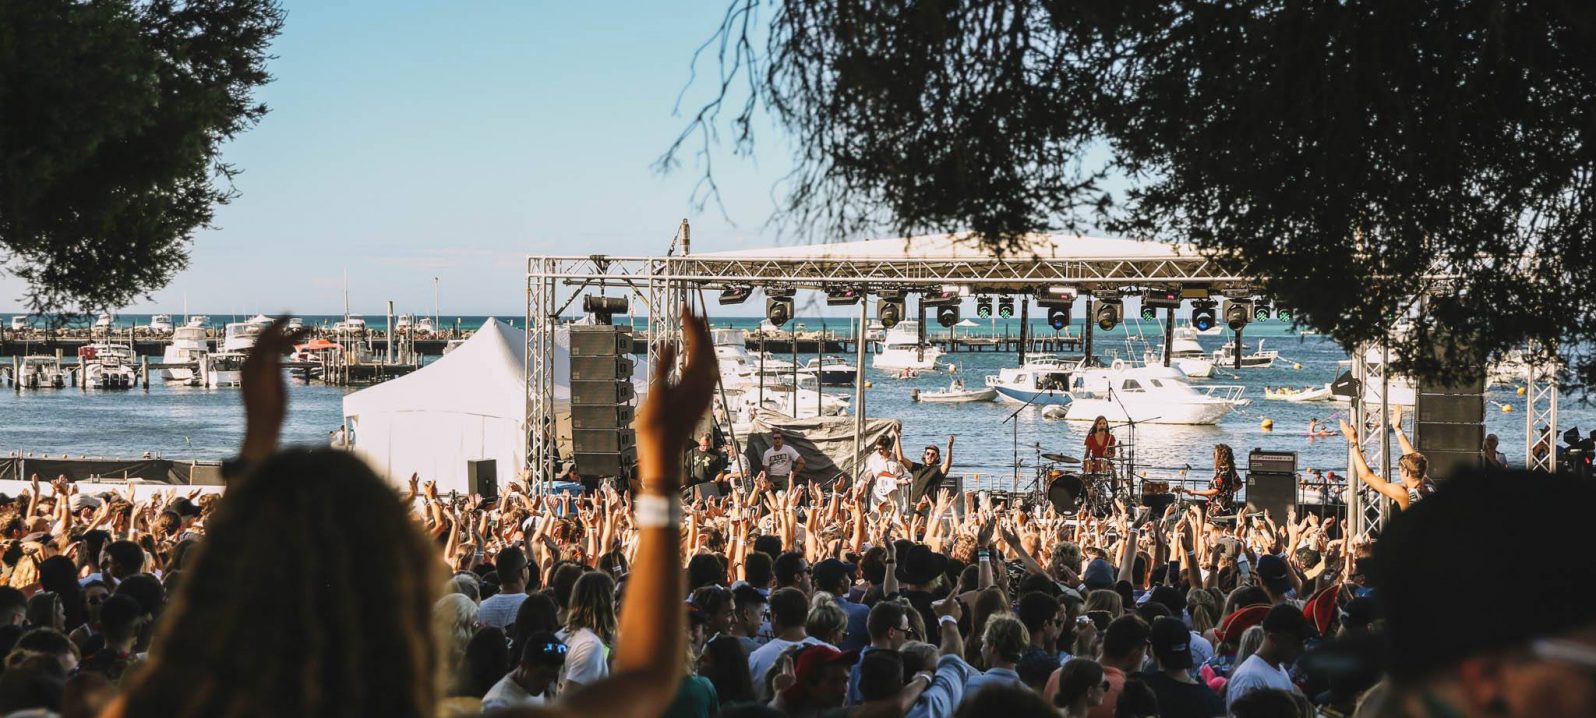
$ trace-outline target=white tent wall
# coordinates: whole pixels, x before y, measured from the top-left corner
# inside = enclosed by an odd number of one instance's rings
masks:
[[[403,485],[412,473],[437,484],[439,491],[467,491],[467,461],[494,459],[499,483],[518,477],[525,464],[525,332],[490,319],[458,348],[414,373],[345,396],[343,415],[351,433],[352,450],[397,485]],[[555,373],[556,435],[561,445],[569,446],[569,332],[557,330],[553,362]],[[647,389],[641,364],[633,380],[640,390]]]

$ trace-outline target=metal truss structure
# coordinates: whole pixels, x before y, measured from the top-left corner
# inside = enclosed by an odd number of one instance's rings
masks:
[[[550,480],[556,468],[542,458],[555,450],[553,384],[554,328],[561,313],[587,292],[620,289],[630,294],[635,316],[638,303],[649,318],[647,364],[652,377],[660,347],[681,341],[680,307],[690,304],[701,290],[735,284],[806,289],[851,286],[864,289],[866,303],[878,289],[923,290],[959,284],[979,293],[1028,293],[1048,285],[1066,284],[1082,291],[1143,289],[1185,284],[1205,286],[1218,293],[1255,284],[1251,278],[1228,274],[1212,259],[1196,256],[1055,259],[1017,256],[982,258],[834,258],[689,254],[688,229],[684,222],[667,256],[530,256],[527,265],[527,467],[535,483]],[[1351,468],[1349,452],[1348,519],[1353,537],[1377,532],[1392,511],[1389,499],[1363,488]],[[1376,439],[1368,424],[1383,426],[1391,410],[1383,390],[1379,406],[1355,402],[1353,415],[1376,454],[1368,464],[1391,475],[1391,439],[1383,430]],[[1531,373],[1527,424],[1556,427],[1556,385],[1549,370]],[[1361,349],[1353,358],[1355,374],[1366,387],[1370,381],[1386,384],[1383,366],[1368,364]],[[1536,466],[1551,469],[1550,457]]]
[[[1556,459],[1558,385],[1554,368],[1527,362],[1526,383],[1526,438],[1525,453],[1527,469],[1552,473],[1557,470]]]

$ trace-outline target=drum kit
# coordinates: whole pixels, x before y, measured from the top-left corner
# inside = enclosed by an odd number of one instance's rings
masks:
[[[1130,498],[1132,493],[1131,473],[1128,464],[1131,459],[1114,457],[1084,460],[1060,452],[1039,453],[1038,471],[1038,487],[1045,487],[1046,500],[1061,514],[1089,513],[1101,516],[1112,512],[1115,500]]]

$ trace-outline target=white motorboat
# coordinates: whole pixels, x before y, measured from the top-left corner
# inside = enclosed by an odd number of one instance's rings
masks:
[[[189,382],[195,377],[195,367],[211,349],[205,328],[186,324],[173,330],[172,342],[164,348],[161,363],[168,365],[160,370],[159,377],[163,380]]]
[[[422,337],[432,335],[435,331],[434,323],[430,317],[421,316],[415,318],[411,327],[411,332],[413,336],[418,336]]]
[[[190,315],[186,321],[184,326],[204,329],[208,327],[209,317],[205,315]]]
[[[872,321],[867,327],[864,336],[864,340],[868,342],[879,342],[883,340],[885,335],[885,327],[878,321]]]
[[[156,314],[152,316],[150,321],[146,328],[151,334],[163,335],[168,334],[173,332],[174,326],[170,315],[164,314]]]
[[[295,316],[288,318],[285,327],[286,330],[293,331],[304,328],[303,318]]]
[[[1331,393],[1330,384],[1327,383],[1321,386],[1298,389],[1265,387],[1265,395],[1266,399],[1286,401],[1297,403],[1325,401],[1348,401],[1344,398]]]
[[[1015,368],[1002,368],[997,376],[985,376],[985,385],[994,390],[1004,401],[1017,404],[1060,405],[1070,403],[1071,375],[1080,369],[1080,360],[1067,360],[1051,356],[1042,355],[1030,358],[1025,365]]]
[[[1245,354],[1241,357],[1241,368],[1270,368],[1279,356],[1279,352],[1275,350],[1265,350],[1263,346],[1265,340],[1260,339],[1257,350],[1253,353]],[[1234,343],[1227,342],[1213,352],[1213,364],[1218,367],[1231,368],[1235,366]]]
[[[918,371],[933,371],[938,369],[937,363],[942,353],[940,349],[933,345],[923,345],[919,344],[918,321],[908,320],[899,323],[887,331],[884,338],[882,350],[876,353],[872,360],[872,367],[877,369],[894,370],[908,369]]]
[[[412,317],[408,314],[400,314],[396,320],[393,329],[396,334],[401,334],[410,332],[413,325]]]
[[[111,330],[115,325],[115,319],[113,315],[107,312],[101,312],[98,316],[92,326],[93,330],[97,332],[102,332]]]
[[[1198,342],[1196,330],[1190,327],[1177,327],[1174,331],[1171,340],[1171,365],[1176,366],[1189,378],[1211,378],[1214,368],[1214,362]],[[1144,362],[1149,365],[1162,365],[1162,346],[1156,351],[1149,349],[1144,355]]]
[[[253,348],[264,326],[254,321],[224,324],[224,333],[220,349],[223,352],[233,352],[244,353]]]
[[[946,389],[921,392],[917,390],[911,390],[911,399],[922,402],[937,403],[967,403],[991,401],[997,398],[999,392],[991,386],[978,389],[967,389],[962,379],[954,378]]]
[[[464,339],[451,339],[446,344],[442,352],[445,356],[450,353],[462,345],[468,340]]]
[[[206,355],[201,366],[200,383],[207,388],[241,387],[242,371],[247,355],[241,352],[222,351]]]
[[[840,359],[833,357],[825,357],[811,359],[798,369],[799,373],[818,377],[821,386],[850,386],[854,384],[856,372],[854,366]]]
[[[342,321],[336,322],[331,326],[331,331],[337,334],[364,334],[367,329],[367,324],[361,315],[355,314],[349,314]]]
[[[11,317],[9,326],[12,331],[23,331],[28,329],[30,324],[28,316],[21,315]]]
[[[1102,415],[1112,422],[1134,421],[1144,423],[1198,425],[1213,425],[1243,403],[1244,387],[1237,385],[1205,385],[1195,389],[1175,367],[1129,367],[1116,361],[1114,367],[1085,369],[1074,374],[1070,393],[1071,401],[1065,413],[1065,420],[1089,422]]]
[[[846,396],[821,393],[813,377],[799,374],[797,387],[793,387],[791,374],[779,382],[768,378],[763,387],[756,385],[743,387],[740,391],[733,392],[728,388],[728,399],[734,415],[752,415],[757,408],[775,412],[791,418],[811,418],[819,416],[834,416],[846,414],[851,402]]]
[[[95,343],[80,347],[77,352],[80,362],[80,369],[83,373],[83,383],[86,388],[97,389],[124,389],[133,387],[137,382],[136,357],[132,348],[126,345],[105,343]]]
[[[20,366],[14,379],[17,387],[30,389],[61,388],[66,387],[66,373],[59,364],[54,356],[44,355],[31,355],[22,358]]]
[[[273,323],[274,318],[258,313],[245,321],[248,323],[257,325],[263,328]]]

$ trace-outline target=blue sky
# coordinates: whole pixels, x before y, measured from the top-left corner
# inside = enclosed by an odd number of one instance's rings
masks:
[[[403,311],[432,312],[433,277],[439,277],[444,315],[520,312],[525,256],[530,253],[661,254],[682,217],[693,222],[695,250],[726,249],[775,243],[776,233],[764,225],[773,207],[771,188],[788,166],[782,137],[764,132],[757,161],[738,159],[725,147],[715,161],[730,222],[713,206],[697,211],[689,200],[699,172],[690,164],[662,177],[651,166],[686,123],[672,108],[689,75],[691,52],[714,31],[726,7],[725,1],[581,3],[504,0],[399,0],[384,1],[287,0],[287,24],[273,47],[275,80],[259,93],[272,110],[261,124],[226,147],[226,158],[244,170],[236,184],[243,196],[217,211],[217,229],[199,232],[191,250],[191,268],[128,312],[181,311],[186,296],[191,311],[217,313],[291,310],[305,314],[342,311],[342,274],[346,270],[354,310],[377,314],[389,298]],[[22,284],[0,275],[0,311],[19,311]],[[682,109],[695,109],[710,87],[701,80]]]

